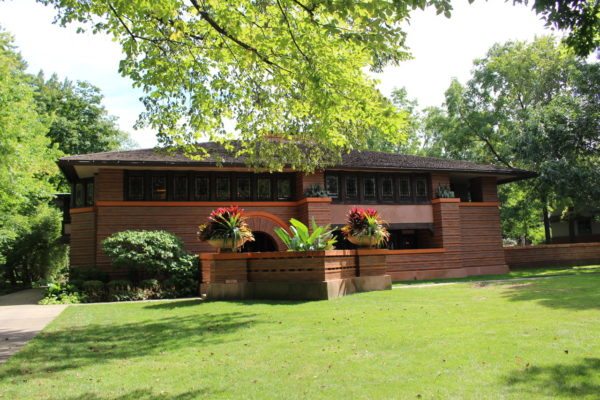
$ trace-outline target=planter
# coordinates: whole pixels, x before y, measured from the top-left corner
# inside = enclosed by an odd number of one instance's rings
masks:
[[[221,238],[219,239],[215,239],[207,240],[207,243],[213,247],[220,249],[224,251],[232,251],[239,248],[244,244],[244,240],[243,239],[239,239],[235,244],[235,246],[232,246],[233,242],[231,239],[225,239]]]
[[[359,247],[365,247],[370,248],[375,247],[378,243],[378,241],[376,237],[372,236],[358,236],[348,235],[347,238],[351,243]]]

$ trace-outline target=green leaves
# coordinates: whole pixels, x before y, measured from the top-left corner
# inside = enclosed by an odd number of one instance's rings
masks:
[[[333,231],[329,225],[325,226],[318,226],[313,218],[311,222],[311,232],[307,226],[300,221],[293,218],[290,221],[290,230],[292,234],[281,228],[275,228],[275,232],[289,250],[287,251],[308,251],[331,250],[336,241],[333,235]]]
[[[83,3],[70,0],[41,0],[43,4],[55,5],[60,23],[83,22],[114,35],[123,47],[126,56],[119,70],[146,93],[143,99],[146,109],[138,124],[156,128],[162,145],[183,147],[207,139],[222,141],[235,138],[244,143],[237,153],[245,156],[250,165],[275,170],[291,165],[298,169],[308,171],[338,162],[343,152],[368,147],[372,137],[398,144],[405,140],[406,115],[398,111],[376,88],[377,82],[366,74],[365,69],[379,70],[387,64],[396,64],[408,57],[400,24],[412,9],[432,4],[441,11],[450,10],[449,2],[444,0],[409,2],[368,1],[319,2],[280,0],[223,2],[215,0],[182,2],[173,0],[148,1],[91,1]],[[269,143],[273,136],[282,138],[276,143]]]

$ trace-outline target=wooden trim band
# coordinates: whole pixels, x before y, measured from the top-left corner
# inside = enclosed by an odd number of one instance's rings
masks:
[[[460,203],[459,206],[462,207],[497,207],[501,206],[499,202],[466,202],[464,203]]]
[[[461,199],[459,198],[437,198],[432,200],[431,199],[431,204],[448,203],[461,203]]]
[[[340,250],[298,252],[290,251],[255,253],[200,253],[198,257],[202,260],[213,260],[256,259],[270,259],[295,258],[333,257],[363,255],[361,256],[378,255],[404,255],[427,254],[446,253],[446,248],[430,248],[428,249],[407,249],[399,250],[377,249]]]
[[[82,208],[71,208],[70,210],[70,214],[74,214],[85,213],[93,212],[95,211],[95,207],[84,207]]]
[[[297,201],[209,201],[96,201],[96,207],[226,207],[232,205],[238,205],[244,207],[293,207],[307,203],[331,203],[332,198],[304,198]]]

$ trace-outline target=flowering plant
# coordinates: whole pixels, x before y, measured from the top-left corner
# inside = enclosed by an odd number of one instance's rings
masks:
[[[199,226],[198,235],[199,240],[204,241],[221,241],[225,247],[229,247],[234,251],[248,241],[254,241],[254,237],[249,227],[243,214],[244,210],[235,205],[228,207],[222,207],[212,211],[208,219],[208,223]]]
[[[344,236],[353,243],[361,245],[367,245],[370,247],[374,245],[379,246],[387,241],[389,237],[389,233],[384,226],[386,223],[380,216],[376,210],[372,208],[367,208],[353,207],[349,212],[347,218],[347,224],[341,229]]]

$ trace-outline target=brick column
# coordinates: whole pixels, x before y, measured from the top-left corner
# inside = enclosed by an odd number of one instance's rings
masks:
[[[331,198],[306,198],[302,200],[298,206],[298,212],[299,218],[303,223],[307,224],[311,223],[313,217],[318,225],[326,225],[331,223]]]
[[[435,247],[442,247],[446,249],[445,258],[445,265],[448,267],[458,268],[462,266],[461,255],[462,257],[462,241],[460,223],[460,199],[454,198],[442,198],[432,200],[434,227],[434,233],[432,242]]]

